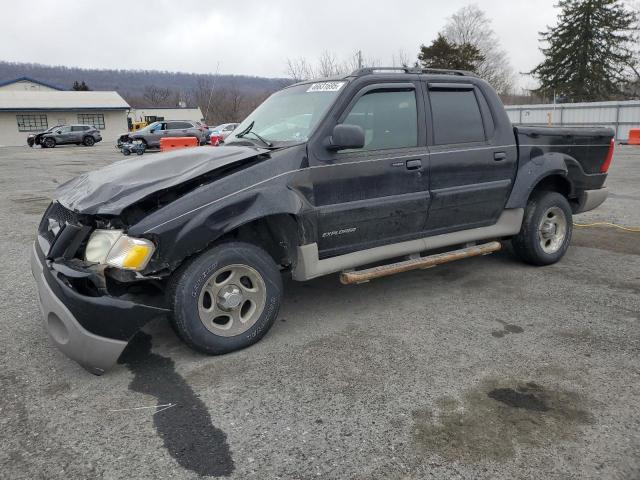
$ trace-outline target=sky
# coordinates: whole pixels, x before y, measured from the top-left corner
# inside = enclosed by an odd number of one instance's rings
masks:
[[[474,3],[485,11],[516,72],[529,72],[541,59],[538,40],[540,31],[555,23],[557,11],[553,6],[556,0],[451,0],[447,1],[421,0],[368,1],[352,0],[309,2],[302,0],[228,0],[224,1],[194,0],[110,0],[103,2],[72,0],[2,0],[3,20],[0,32],[0,60],[93,68],[150,69],[204,73],[244,74],[271,77],[286,77],[286,59],[303,57],[314,63],[324,50],[344,59],[360,49],[366,58],[376,59],[379,64],[391,64],[392,57],[401,51],[414,60],[421,44],[429,44],[446,22],[447,18],[463,6]],[[532,87],[536,82],[525,76],[519,76],[518,85],[522,88]]]

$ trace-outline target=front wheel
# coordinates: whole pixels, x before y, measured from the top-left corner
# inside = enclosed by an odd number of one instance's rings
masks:
[[[534,194],[529,201],[526,208],[521,231],[511,240],[515,253],[525,262],[534,265],[549,265],[557,262],[563,257],[567,250],[571,240],[573,226],[571,208],[567,199],[562,195],[556,192],[541,191]]]
[[[56,146],[56,142],[54,138],[48,137],[43,140],[41,144],[43,148],[53,148]]]
[[[239,242],[232,242],[218,245],[191,260],[175,272],[168,290],[169,300],[173,308],[172,323],[181,338],[193,349],[209,354],[222,354],[244,348],[260,340],[272,326],[278,314],[282,292],[282,282],[280,273],[273,259],[263,250],[253,245]]]

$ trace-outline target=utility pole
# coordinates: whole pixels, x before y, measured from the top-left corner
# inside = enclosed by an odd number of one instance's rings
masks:
[[[359,69],[363,68],[362,61],[362,52],[360,49],[357,53],[358,63],[358,69]]]

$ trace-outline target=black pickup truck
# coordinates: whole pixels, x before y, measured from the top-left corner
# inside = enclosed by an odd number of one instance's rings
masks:
[[[466,72],[405,69],[363,69],[345,77],[299,83],[273,94],[234,131],[221,148],[200,147],[120,161],[62,184],[42,220],[32,254],[32,266],[47,329],[54,343],[67,355],[98,375],[114,364],[132,336],[151,319],[166,314],[182,339],[192,348],[210,354],[221,354],[248,346],[263,337],[276,319],[283,291],[281,275],[288,274],[300,282],[340,271],[343,283],[354,283],[401,271],[497,250],[501,240],[510,240],[518,257],[533,265],[547,265],[562,259],[572,235],[572,215],[598,207],[608,195],[604,185],[613,152],[613,131],[604,128],[572,129],[512,126],[496,93],[486,82]]]

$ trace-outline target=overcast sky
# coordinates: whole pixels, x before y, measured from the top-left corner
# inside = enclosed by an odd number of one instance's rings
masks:
[[[313,61],[325,50],[333,52],[339,57],[345,57],[360,49],[366,58],[375,58],[382,64],[390,64],[392,56],[402,49],[414,60],[421,43],[430,43],[452,13],[467,4],[475,3],[486,12],[516,71],[528,71],[540,61],[538,32],[555,23],[556,11],[553,7],[555,0],[449,0],[445,2],[428,0],[353,0],[306,2],[302,0],[229,0],[225,1],[187,0],[110,0],[106,2],[56,0],[2,0],[3,20],[0,32],[0,60],[98,68],[128,68],[213,73],[219,61],[219,73],[242,74],[276,77],[286,75],[286,58],[305,57]],[[520,78],[520,87],[534,85],[529,79]]]

